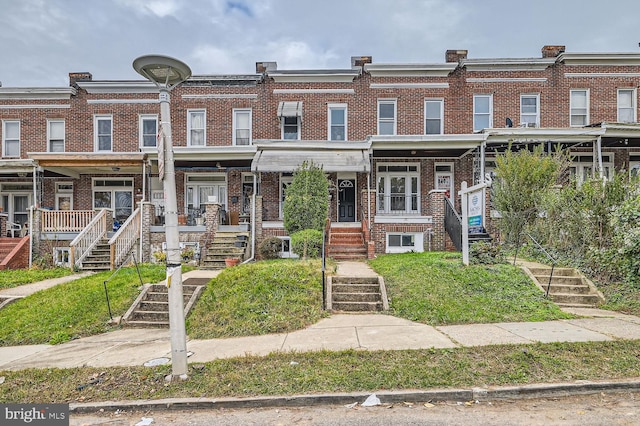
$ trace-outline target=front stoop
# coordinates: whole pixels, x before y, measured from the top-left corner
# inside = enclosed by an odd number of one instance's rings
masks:
[[[336,260],[358,260],[367,259],[368,255],[362,231],[360,227],[335,227],[331,229],[328,244],[328,256]]]
[[[327,310],[347,312],[367,312],[388,310],[389,309],[384,281],[382,277],[361,277],[329,276],[327,279]]]
[[[597,290],[595,285],[577,270],[570,268],[554,268],[549,289],[549,299],[561,307],[585,308],[591,308],[596,307],[604,303],[605,299],[601,292]],[[529,266],[521,265],[522,268],[542,291],[546,292],[549,285],[551,271],[551,267],[541,266]]]
[[[101,239],[91,251],[91,252],[82,262],[82,270],[98,271],[109,270],[111,269],[111,262],[110,247],[108,243],[108,239]]]
[[[203,256],[201,264],[201,269],[208,269],[217,270],[226,268],[226,259],[236,259],[240,262],[244,260],[249,241],[250,236],[248,232],[217,232],[212,242],[207,246],[203,252]]]
[[[169,328],[169,316],[168,289],[165,284],[152,284],[150,285],[145,285],[142,292],[122,319],[122,324],[128,327]],[[186,279],[183,284],[184,317],[186,317],[203,291],[206,283],[197,282],[192,279]]]

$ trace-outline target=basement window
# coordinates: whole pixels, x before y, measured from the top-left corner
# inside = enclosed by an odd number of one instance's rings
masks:
[[[387,253],[423,252],[423,233],[387,233],[386,252]]]
[[[57,247],[53,249],[53,255],[54,265],[64,267],[69,267],[69,256],[70,252],[68,247]]]

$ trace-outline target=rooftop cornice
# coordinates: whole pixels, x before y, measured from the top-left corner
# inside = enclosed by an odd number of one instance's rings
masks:
[[[424,64],[398,64],[373,63],[364,65],[364,70],[369,73],[372,77],[446,77],[457,68],[458,64],[454,63]]]
[[[484,58],[482,59],[463,59],[460,64],[470,71],[493,71],[542,71],[552,65],[556,62],[556,58]]]
[[[81,88],[87,91],[87,93],[94,94],[98,94],[113,93],[117,94],[128,93],[158,93],[159,89],[154,83],[147,81],[79,81],[75,83]]]
[[[485,139],[484,134],[453,134],[431,135],[375,135],[369,136],[367,140],[369,141],[374,149],[396,150],[397,149],[422,149],[426,148],[435,149],[459,148],[468,149],[474,148],[480,145]]]
[[[613,53],[600,53],[596,52],[590,53],[565,53],[560,54],[557,59],[558,62],[562,62],[567,65],[580,65],[623,66],[627,65],[632,66],[636,66],[640,65],[640,53],[629,52]]]
[[[254,145],[260,150],[294,150],[298,151],[303,150],[317,150],[321,149],[332,150],[368,150],[370,146],[369,141],[336,141],[318,140],[314,141],[310,140],[301,141],[285,140],[254,140]]]
[[[0,87],[0,99],[7,100],[68,100],[77,93],[76,89],[72,87]]]
[[[277,83],[324,83],[328,82],[333,83],[351,83],[356,77],[360,75],[360,69],[335,69],[331,70],[279,70],[269,71],[265,74]]]

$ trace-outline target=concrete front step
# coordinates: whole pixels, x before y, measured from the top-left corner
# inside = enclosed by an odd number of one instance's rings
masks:
[[[553,276],[579,276],[574,269],[570,268],[557,267],[559,268],[554,268],[553,272]],[[546,275],[547,277],[550,275],[551,269],[550,267],[529,267],[530,272],[534,275]]]
[[[335,293],[374,293],[379,294],[380,289],[378,284],[346,284],[332,283],[332,291]]]
[[[574,304],[587,305],[591,307],[598,304],[601,300],[598,295],[592,294],[577,294],[555,293],[550,293],[550,297],[552,298],[553,302],[561,306],[564,306],[570,304]]]
[[[591,290],[588,285],[584,285],[582,284],[578,285],[556,284],[551,284],[549,291],[550,294],[556,294],[560,293],[567,294],[589,294]],[[547,284],[544,284],[544,282],[541,282],[542,287],[546,290],[547,288]]]
[[[366,292],[333,292],[333,307],[335,308],[336,304],[339,304],[345,302],[360,302],[381,303],[381,297],[380,293]]]
[[[354,301],[348,302],[333,302],[332,309],[336,311],[359,312],[368,312],[379,311],[383,310],[382,302],[356,302]]]
[[[168,327],[169,323],[169,317],[168,288],[163,284],[156,284],[147,286],[123,318],[123,322],[128,326],[135,327]],[[188,279],[183,282],[183,299],[184,315],[186,317],[205,287],[192,279]]]
[[[582,277],[578,276],[556,276],[555,272],[551,279],[552,284],[559,284],[578,285],[582,285],[583,281],[582,282]],[[550,276],[548,275],[534,275],[538,280],[541,284],[549,282]]]

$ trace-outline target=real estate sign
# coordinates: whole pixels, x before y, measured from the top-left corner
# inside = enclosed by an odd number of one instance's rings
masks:
[[[478,190],[467,194],[468,200],[468,219],[469,233],[477,233],[482,232],[483,223],[484,201],[484,187]]]

